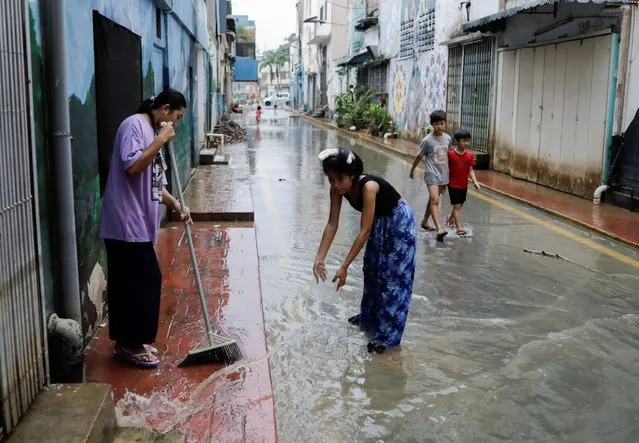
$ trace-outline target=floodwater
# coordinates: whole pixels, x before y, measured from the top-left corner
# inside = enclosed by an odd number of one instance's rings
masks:
[[[345,321],[358,312],[362,288],[361,255],[351,267],[346,285],[338,295],[330,283],[315,285],[312,276],[312,265],[329,211],[328,185],[316,156],[324,147],[347,146],[362,156],[367,172],[381,175],[394,184],[415,211],[418,222],[425,207],[425,186],[421,179],[409,180],[409,163],[392,154],[358,145],[300,119],[289,119],[284,111],[265,111],[259,129],[249,123],[250,156],[264,306],[276,400],[278,434],[281,442],[413,441],[424,442],[639,442],[639,270],[599,251],[598,245],[638,261],[636,252],[484,191],[487,201],[471,193],[461,216],[472,234],[467,239],[449,235],[444,244],[437,244],[432,233],[418,232],[416,279],[409,318],[401,347],[374,356],[366,352],[367,335]],[[359,229],[359,213],[344,205],[339,230],[326,262],[330,277],[346,255]],[[576,263],[526,253],[524,248],[562,254]],[[591,247],[576,241],[580,238],[590,238]],[[450,210],[446,194],[442,213]],[[549,224],[562,228],[561,234],[548,228]]]

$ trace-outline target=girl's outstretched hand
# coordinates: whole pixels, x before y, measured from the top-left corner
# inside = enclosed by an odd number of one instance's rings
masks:
[[[315,277],[316,281],[317,284],[318,282],[319,284],[320,278],[323,283],[325,281],[327,277],[327,273],[324,262],[322,261],[315,261],[314,265],[313,266],[313,273]]]
[[[336,290],[338,291],[345,285],[347,276],[347,269],[340,267],[336,272],[336,273],[332,281],[334,283],[338,282],[337,283]]]

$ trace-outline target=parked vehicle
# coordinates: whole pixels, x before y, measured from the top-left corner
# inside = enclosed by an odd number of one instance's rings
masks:
[[[263,100],[264,106],[271,106],[275,105],[280,106],[284,105],[289,106],[290,104],[290,94],[287,92],[279,92],[274,94],[269,97],[267,97]]]

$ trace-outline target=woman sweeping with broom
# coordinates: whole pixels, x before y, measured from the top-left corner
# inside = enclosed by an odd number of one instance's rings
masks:
[[[364,287],[359,314],[347,319],[352,324],[360,326],[374,335],[368,345],[368,352],[383,353],[386,348],[399,345],[405,328],[412,291],[415,268],[416,232],[413,211],[396,190],[384,179],[363,173],[363,163],[359,156],[350,150],[340,148],[322,151],[319,157],[330,184],[330,213],[315,260],[313,271],[317,282],[326,280],[327,274],[324,261],[338,228],[343,196],[361,215],[360,230],[349,253],[333,278],[338,290],[345,284],[349,267],[366,243],[363,268],[364,276]]]
[[[155,348],[149,346],[155,339],[158,328],[162,275],[153,244],[157,241],[160,219],[159,204],[163,203],[181,215],[183,221],[190,222],[189,212],[166,190],[165,163],[160,149],[175,136],[174,127],[185,113],[186,100],[180,92],[170,89],[160,93],[157,97],[145,100],[136,113],[124,120],[117,131],[104,198],[99,236],[105,241],[107,255],[108,277],[108,306],[110,338],[115,341],[115,356],[138,367],[153,368],[159,364]]]

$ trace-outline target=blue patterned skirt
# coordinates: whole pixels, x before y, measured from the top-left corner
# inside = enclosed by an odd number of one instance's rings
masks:
[[[364,277],[364,289],[360,313],[360,326],[374,334],[372,341],[375,345],[389,347],[396,346],[400,343],[406,323],[412,293],[415,270],[416,242],[416,229],[413,211],[403,199],[390,216],[374,218],[372,230],[366,246],[363,269]]]

